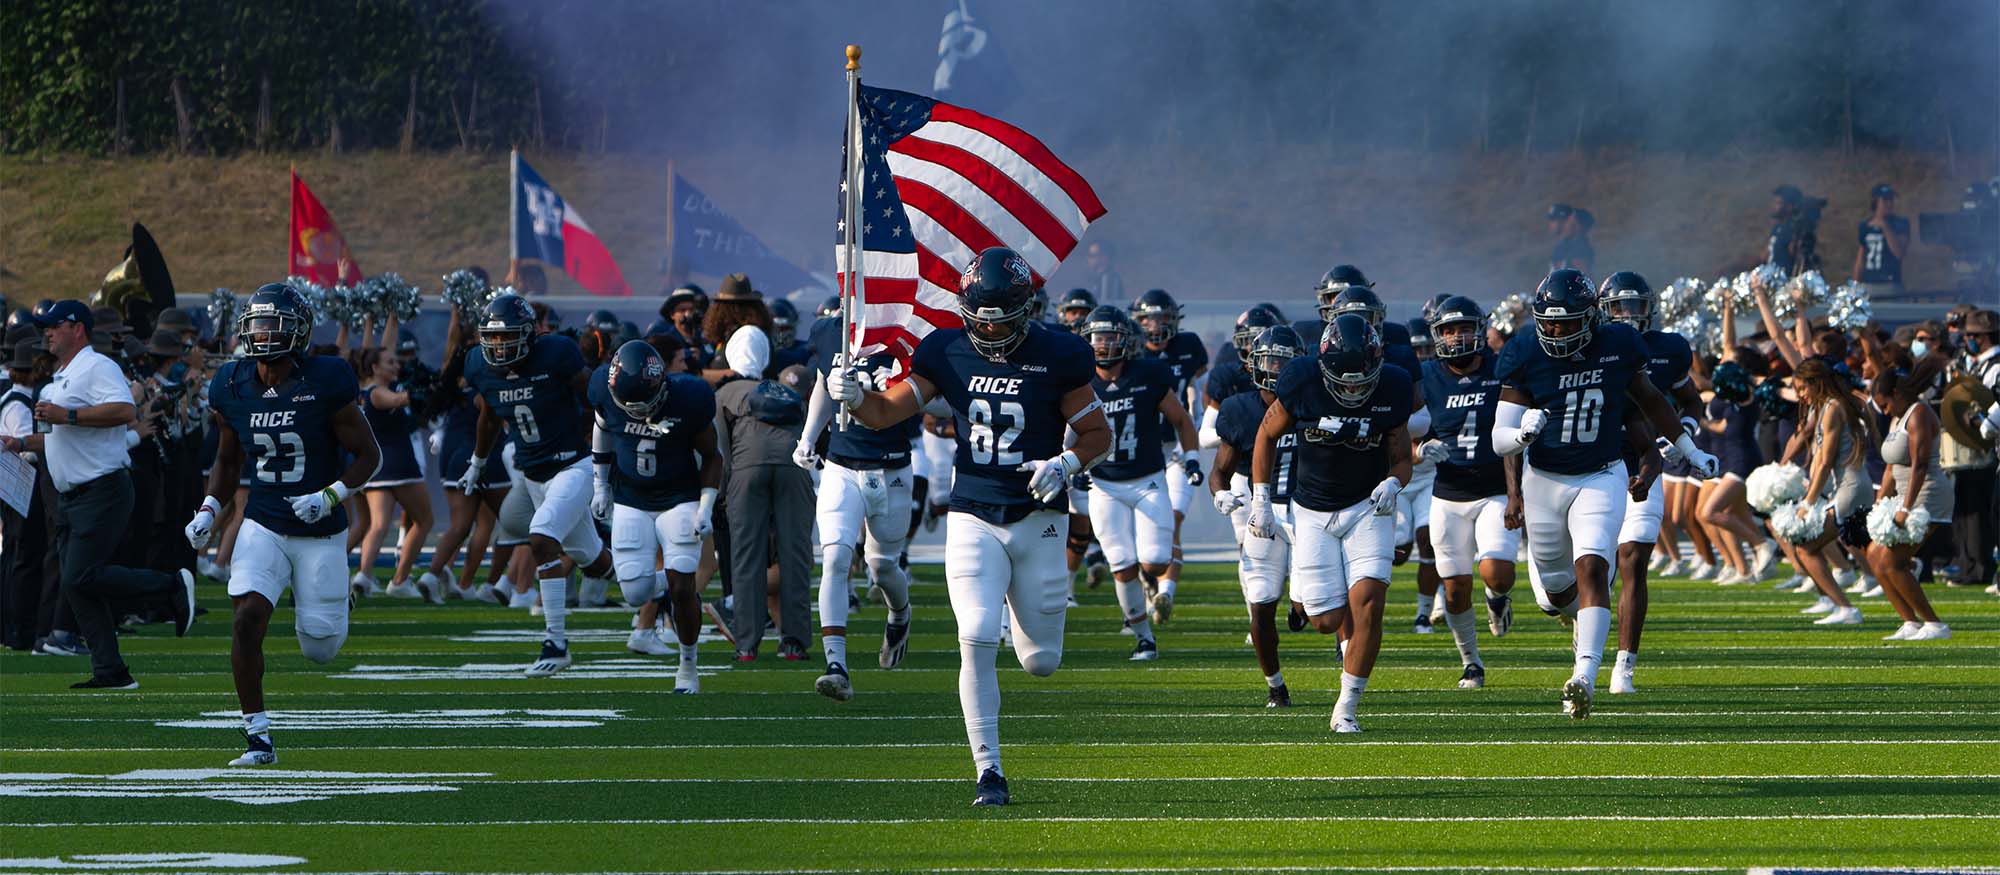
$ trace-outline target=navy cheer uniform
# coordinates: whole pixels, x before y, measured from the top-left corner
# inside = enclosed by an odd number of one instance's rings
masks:
[[[380,450],[381,464],[364,488],[382,488],[423,482],[424,475],[414,436],[418,426],[415,416],[407,406],[385,410],[376,408],[368,398],[374,387],[390,391],[402,391],[403,383],[372,387],[360,393],[359,402]]]

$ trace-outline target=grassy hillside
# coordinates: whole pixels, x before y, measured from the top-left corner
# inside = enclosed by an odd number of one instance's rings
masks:
[[[1903,213],[1954,208],[1963,183],[1994,169],[1962,162],[1954,174],[1940,156],[1818,153],[1727,154],[1703,158],[1655,154],[1532,155],[1344,154],[1315,147],[1249,145],[1237,152],[1099,150],[1069,155],[1112,210],[1090,233],[1120,244],[1120,266],[1130,287],[1164,286],[1192,297],[1296,299],[1327,266],[1341,260],[1363,265],[1392,300],[1415,301],[1442,289],[1489,297],[1533,284],[1549,248],[1538,214],[1553,199],[1588,206],[1598,214],[1599,272],[1628,267],[1659,277],[1711,273],[1751,257],[1761,244],[1769,189],[1783,181],[1832,198],[1820,236],[1830,279],[1845,279],[1869,185],[1890,180],[1903,192]],[[365,271],[396,270],[431,288],[446,270],[472,262],[505,269],[507,172],[505,154],[313,154],[219,158],[0,158],[0,290],[15,298],[87,294],[119,257],[128,221],[144,221],[162,243],[180,289],[245,288],[276,277],[285,265],[286,169],[294,164],[337,219]],[[816,143],[748,148],[728,154],[680,156],[679,169],[779,251],[812,270],[829,268],[834,160]],[[665,155],[543,156],[531,160],[608,241],[635,290],[655,291],[665,244]],[[1917,244],[1908,265],[1914,288],[1949,285],[1948,251]]]

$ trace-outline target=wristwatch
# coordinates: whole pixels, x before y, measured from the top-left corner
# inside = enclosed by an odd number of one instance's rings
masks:
[[[67,410],[67,424],[74,426],[77,424],[77,410],[74,408]]]

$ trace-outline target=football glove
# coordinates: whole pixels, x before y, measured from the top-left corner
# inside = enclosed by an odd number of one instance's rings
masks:
[[[288,499],[296,517],[306,523],[315,523],[327,518],[345,499],[351,492],[340,480],[336,482],[317,492]]]
[[[1204,478],[1199,458],[1191,454],[1181,462],[1189,485],[1197,488],[1203,484]]]
[[[1221,514],[1226,516],[1231,515],[1237,510],[1244,506],[1244,497],[1230,490],[1225,489],[1214,494],[1213,499],[1215,509]]]
[[[1272,539],[1277,537],[1278,527],[1271,496],[1271,486],[1267,484],[1252,484],[1252,495],[1249,505],[1249,515],[1246,527],[1249,532],[1259,538]]]
[[[1017,471],[1032,472],[1028,486],[1030,494],[1040,503],[1049,504],[1064,493],[1070,477],[1082,469],[1082,463],[1073,451],[1067,450],[1057,456],[1037,462],[1025,463],[1019,467]]]
[[[467,495],[471,495],[479,491],[480,485],[480,474],[487,460],[483,456],[473,455],[469,460],[466,470],[457,481],[455,485],[460,492]]]
[[[212,496],[206,496],[198,510],[184,530],[187,540],[197,552],[206,546],[212,534],[216,517],[222,508],[220,502]]]
[[[1449,455],[1449,450],[1441,440],[1434,439],[1423,442],[1418,449],[1422,460],[1433,464],[1445,462]]]
[[[1518,432],[1520,444],[1526,446],[1533,444],[1538,437],[1540,432],[1547,424],[1548,416],[1545,411],[1539,408],[1529,408],[1523,413]]]

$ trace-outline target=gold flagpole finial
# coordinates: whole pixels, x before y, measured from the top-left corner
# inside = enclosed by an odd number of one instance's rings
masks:
[[[861,46],[851,44],[846,47],[845,51],[847,62],[845,69],[850,72],[858,71],[859,67],[859,60],[862,53]]]

